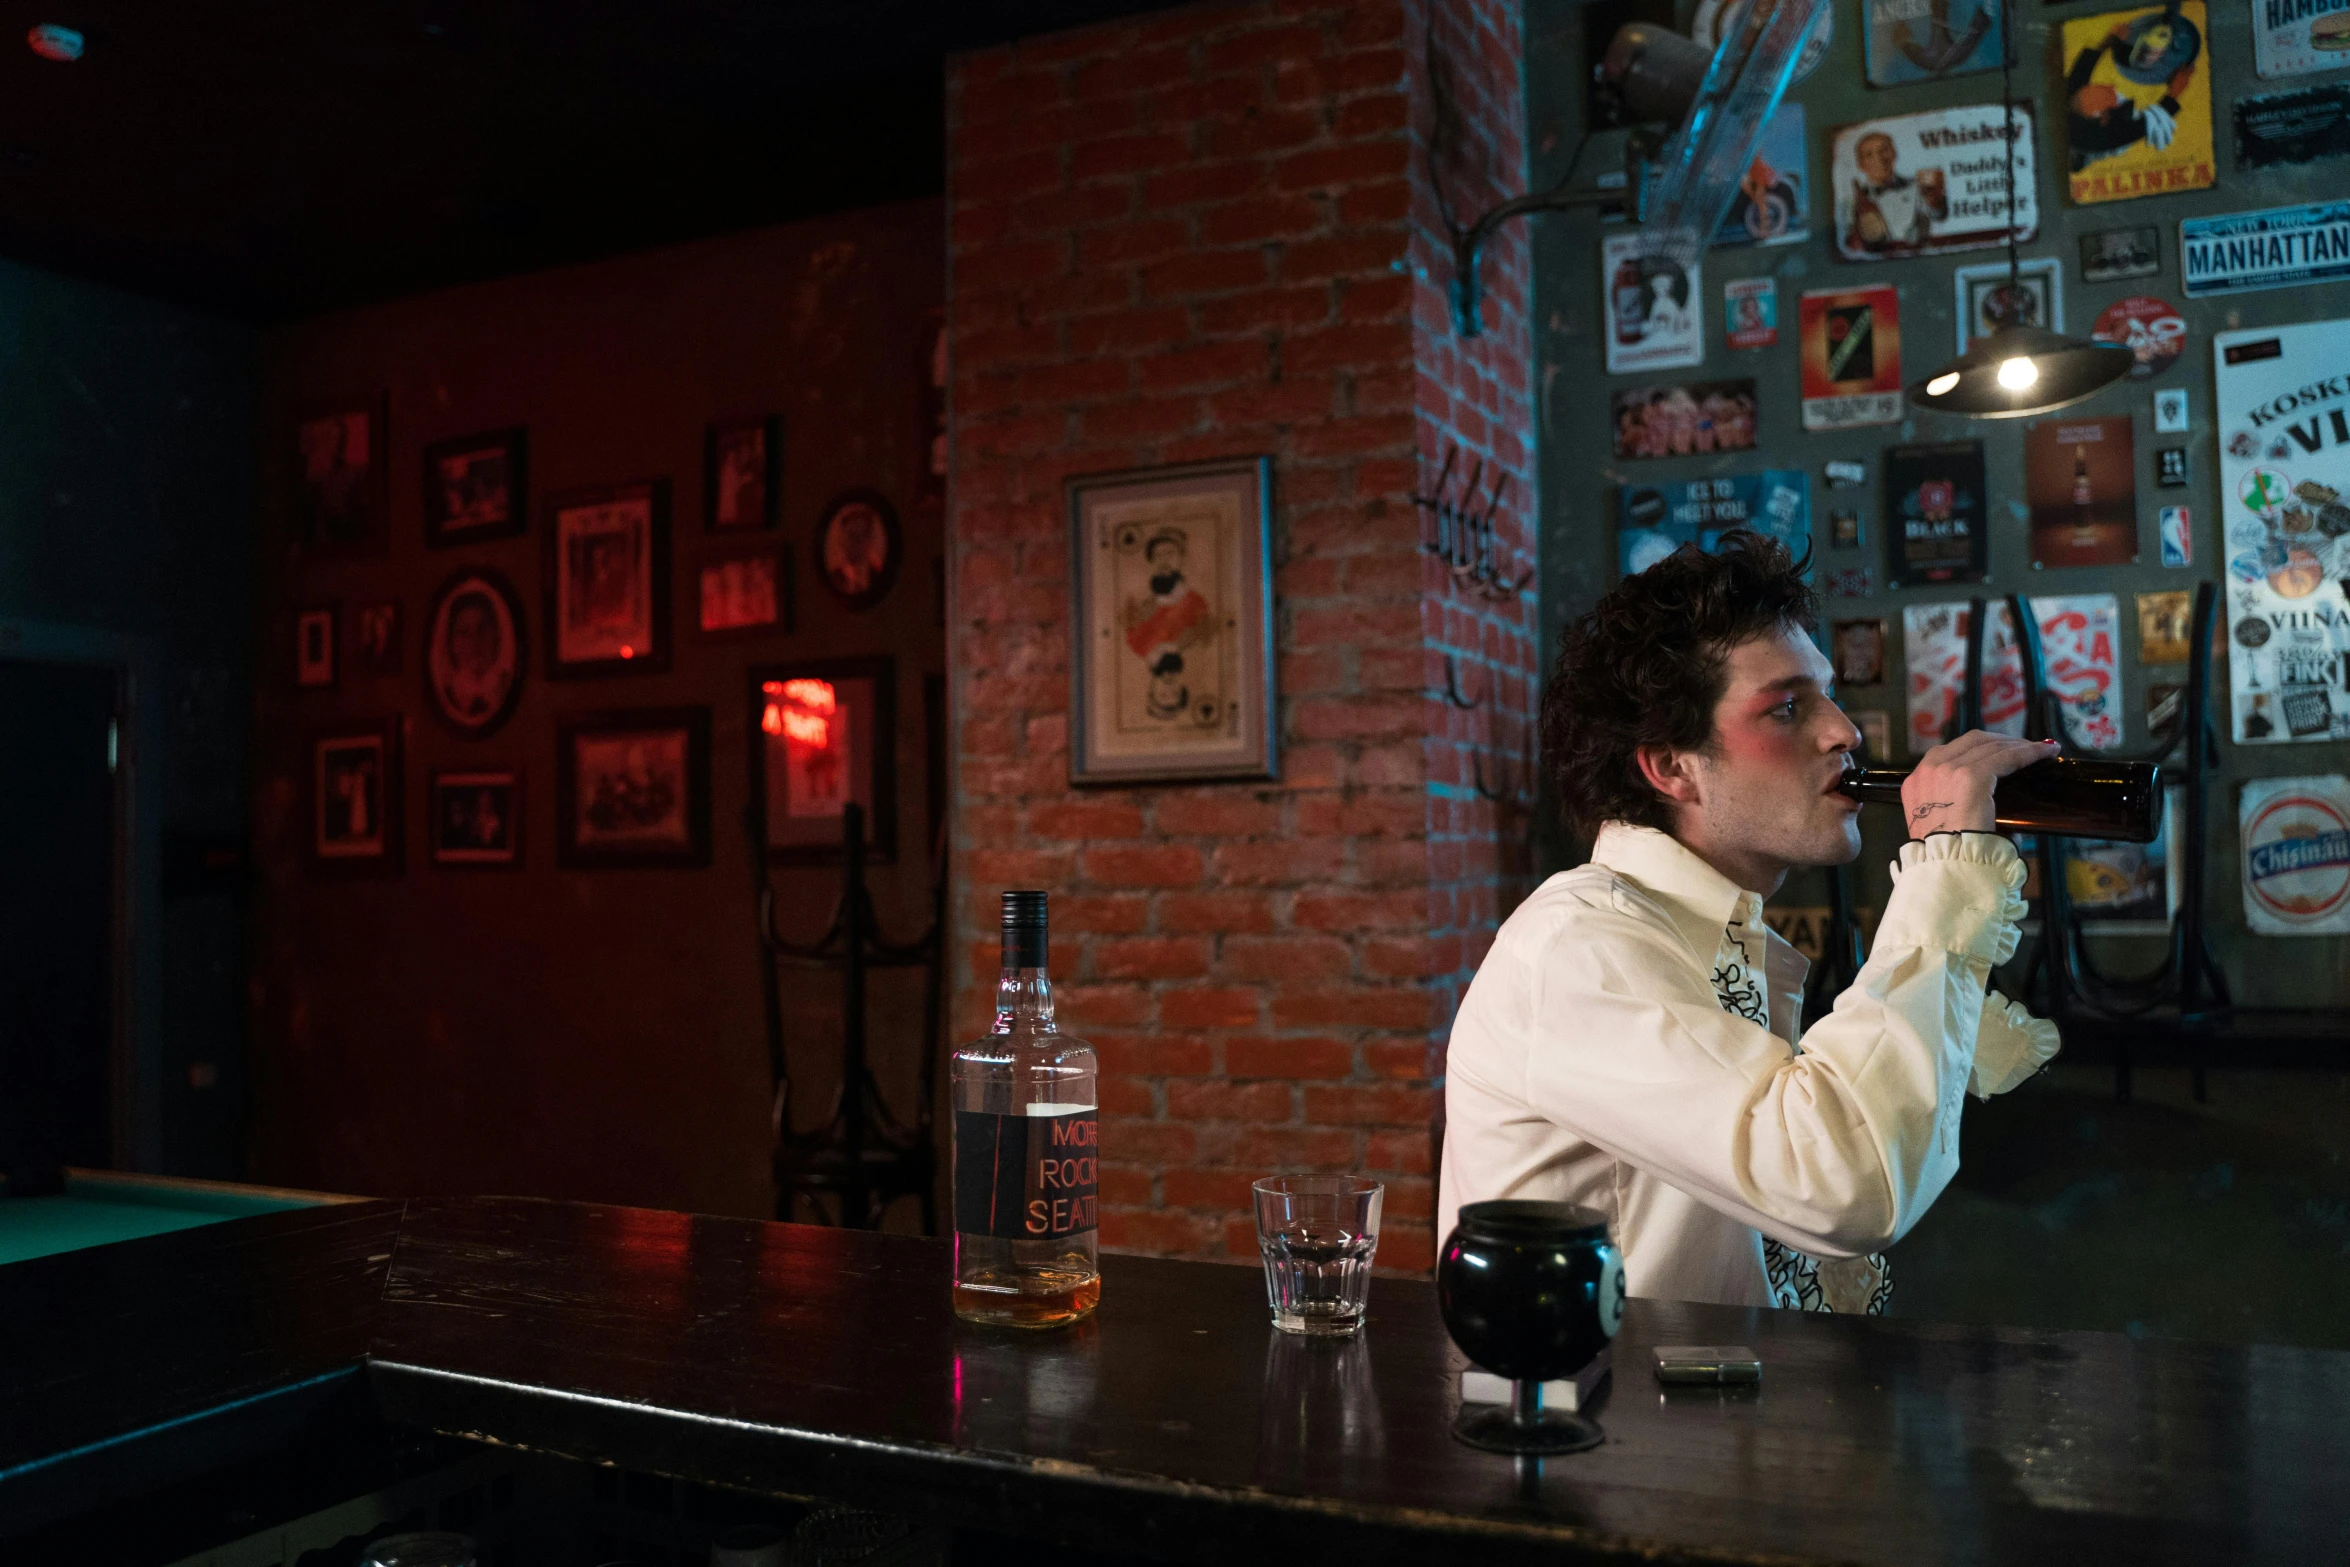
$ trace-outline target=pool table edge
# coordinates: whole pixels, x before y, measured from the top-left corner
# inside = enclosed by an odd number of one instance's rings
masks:
[[[166,1188],[179,1191],[279,1201],[308,1206],[343,1204],[373,1200],[364,1196],[257,1184],[68,1166],[64,1173],[74,1184],[104,1188]]]

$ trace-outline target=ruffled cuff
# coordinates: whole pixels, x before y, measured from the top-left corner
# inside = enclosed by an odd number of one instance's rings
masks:
[[[2052,1022],[2032,1015],[2026,1009],[1998,993],[1986,991],[1969,1089],[1981,1100],[2008,1091],[2044,1069],[2062,1047],[2058,1030]]]
[[[2012,843],[2002,835],[1984,832],[1943,832],[1905,843],[1891,868],[1896,888],[1871,949],[1884,947],[1889,935],[1896,945],[1950,951],[1995,965],[2007,961],[2015,952],[2026,907],[2022,892],[2028,871]]]

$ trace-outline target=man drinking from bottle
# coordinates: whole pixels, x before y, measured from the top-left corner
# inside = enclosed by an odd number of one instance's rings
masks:
[[[1690,546],[1621,583],[1569,629],[1543,701],[1544,760],[1573,827],[1595,840],[1590,863],[1547,880],[1504,924],[1460,1008],[1450,1043],[1438,1234],[1465,1202],[1514,1197],[1570,1201],[1604,1212],[1623,1252],[1630,1293],[1729,1304],[1883,1311],[1892,1291],[1885,1251],[1913,1226],[1957,1172],[1962,1095],[1999,1092],[2035,1072],[2057,1049],[2055,1029],[1985,990],[1988,970],[2014,953],[2025,872],[2012,844],[1991,829],[1997,780],[2050,754],[2051,745],[1974,731],[1929,751],[1902,790],[1907,834],[1868,960],[1829,1015],[1806,1027],[1800,1013],[1807,962],[1763,923],[1763,903],[1793,868],[1847,864],[1859,854],[1858,804],[1834,789],[1861,737],[1833,700],[1832,668],[1813,642],[1816,601],[1782,544],[1741,531],[1710,555]]]

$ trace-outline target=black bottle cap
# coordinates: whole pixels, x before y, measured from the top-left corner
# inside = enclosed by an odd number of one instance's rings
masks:
[[[1047,893],[1042,890],[1008,890],[1003,892],[1001,920],[1004,962],[1008,967],[1041,968],[1045,966],[1048,937]]]

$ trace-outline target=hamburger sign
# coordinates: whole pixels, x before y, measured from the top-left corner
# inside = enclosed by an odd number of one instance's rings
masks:
[[[2350,65],[2350,0],[2253,0],[2255,68],[2261,77],[2272,78],[2334,70]]]
[[[2350,779],[2338,774],[2257,780],[2245,783],[2240,808],[2245,912],[2249,929],[2258,934],[2333,934],[2350,932]]]

